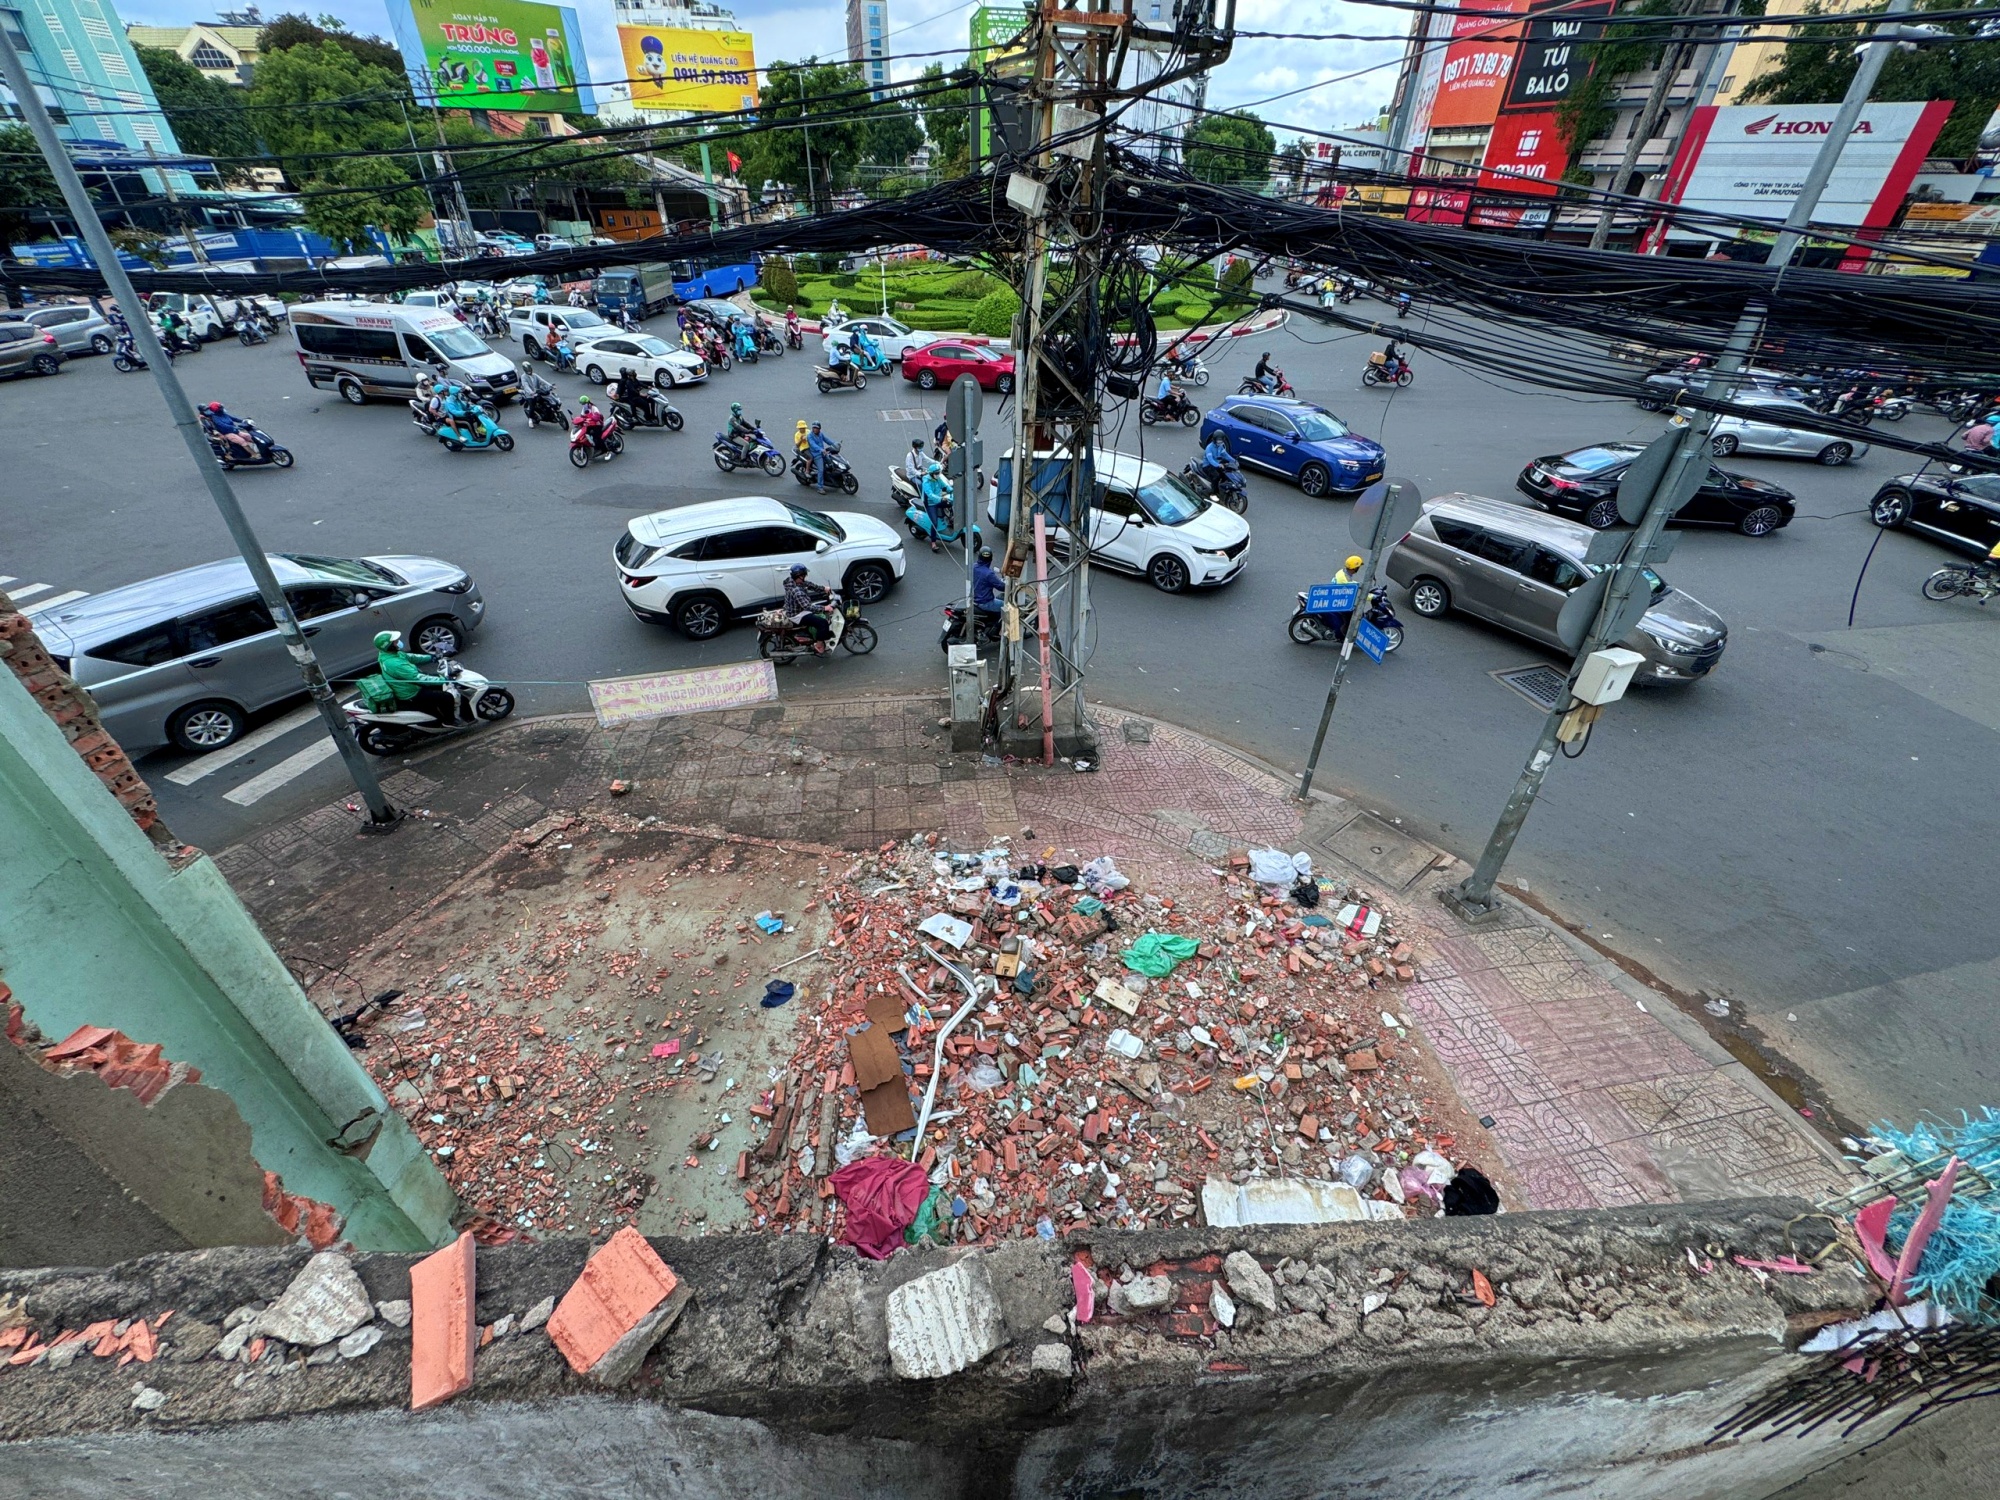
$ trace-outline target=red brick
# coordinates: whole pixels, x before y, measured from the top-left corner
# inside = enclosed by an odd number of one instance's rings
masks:
[[[468,1230],[452,1244],[411,1267],[412,1333],[412,1410],[428,1409],[471,1387],[477,1326],[474,1315],[476,1268],[474,1239]]]

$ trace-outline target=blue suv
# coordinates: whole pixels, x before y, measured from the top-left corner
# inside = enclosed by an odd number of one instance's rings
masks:
[[[1380,479],[1384,472],[1384,448],[1371,440],[1354,435],[1339,417],[1316,405],[1287,397],[1232,396],[1206,414],[1199,433],[1204,444],[1219,433],[1240,464],[1261,469],[1295,481],[1307,496],[1354,495]]]

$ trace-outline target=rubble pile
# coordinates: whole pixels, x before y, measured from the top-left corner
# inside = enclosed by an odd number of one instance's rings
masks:
[[[908,1233],[962,1242],[1090,1227],[1144,1228],[1196,1222],[1204,1196],[1269,1179],[1345,1182],[1359,1193],[1360,1218],[1433,1211],[1453,1143],[1396,992],[1417,975],[1417,956],[1365,891],[1297,873],[1288,885],[1256,883],[1249,854],[1235,856],[1196,892],[1137,892],[1106,858],[1075,868],[998,849],[951,855],[922,835],[855,863],[824,894],[836,919],[820,960],[828,997],[798,1028],[795,1053],[752,1111],[769,1129],[736,1163],[746,1202],[762,1226],[831,1228],[837,1210],[835,1168],[876,1154],[909,1157],[915,1122],[929,1096],[930,1112],[916,1160],[931,1188]],[[932,1077],[939,1035],[962,1008],[966,1016],[943,1040],[941,1072]]]

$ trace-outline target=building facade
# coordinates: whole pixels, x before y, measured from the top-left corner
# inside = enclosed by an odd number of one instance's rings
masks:
[[[886,43],[888,28],[888,0],[848,0],[846,11],[846,29],[849,60],[859,66],[874,98],[879,100],[890,83]]]
[[[126,25],[126,39],[134,46],[172,52],[210,78],[229,84],[247,87],[260,54],[258,44],[261,28],[254,25],[232,25],[219,21],[183,26]]]

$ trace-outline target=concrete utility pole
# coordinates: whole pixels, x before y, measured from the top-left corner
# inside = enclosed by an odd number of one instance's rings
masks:
[[[1472,874],[1440,895],[1445,904],[1467,921],[1489,920],[1503,910],[1493,888],[1553,761],[1565,721],[1575,706],[1571,691],[1587,657],[1622,638],[1643,611],[1643,601],[1632,597],[1671,517],[1698,487],[1709,460],[1709,435],[1715,416],[1709,412],[1681,428],[1666,464],[1653,467],[1651,486],[1636,528],[1606,572],[1601,604],[1577,651],[1561,702],[1552,710]],[[1903,28],[1889,19],[1910,11],[1914,0],[1889,0],[1884,19],[1865,46],[1857,72],[1766,260],[1782,279],[1893,45],[1899,41]],[[1766,310],[1761,303],[1751,302],[1737,321],[1703,394],[1729,400],[1759,340]],[[1628,509],[1621,485],[1620,513]],[[1644,454],[1627,477],[1647,462]]]
[[[0,74],[13,92],[61,190],[72,218],[129,324],[134,341],[155,378],[169,412],[219,511],[369,811],[371,824],[386,829],[400,816],[386,799],[366,754],[362,751],[248,521],[227,478],[215,460],[194,411],[156,335],[150,315],[133,286],[29,76],[23,60],[4,28],[0,28]]]

